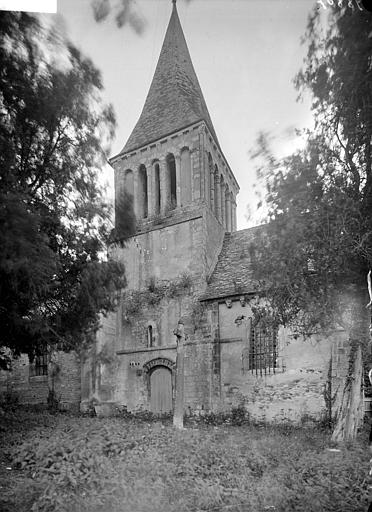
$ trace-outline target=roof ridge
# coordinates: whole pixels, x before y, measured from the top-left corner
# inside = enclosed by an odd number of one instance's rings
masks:
[[[251,259],[251,254],[249,248],[255,239],[255,233],[260,230],[263,226],[257,226],[225,235],[224,241],[213,272],[211,275],[206,290],[199,300],[209,300],[217,298],[227,297],[247,293],[255,293],[257,290],[257,283],[254,277],[254,269]]]
[[[222,263],[224,259],[225,256],[225,260],[226,259],[228,247],[232,237],[231,238],[232,233],[230,232],[226,232],[224,236],[224,241],[223,239],[222,247],[217,259],[217,262],[213,271],[210,278],[210,282],[212,282],[213,278],[213,276],[218,272],[218,268]]]

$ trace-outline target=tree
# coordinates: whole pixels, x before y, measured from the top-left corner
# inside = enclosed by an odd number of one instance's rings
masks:
[[[121,0],[118,2],[114,3],[109,0],[92,0],[91,3],[94,17],[97,22],[101,22],[108,18],[111,14],[115,14],[115,21],[119,29],[128,23],[135,32],[140,35],[143,33],[145,26],[145,20],[141,17],[136,8],[134,0]]]
[[[300,92],[309,91],[313,99],[314,130],[307,133],[306,147],[283,159],[277,159],[273,156],[268,135],[261,134],[254,157],[259,159],[258,174],[266,188],[265,205],[268,221],[258,240],[254,265],[257,278],[263,288],[275,320],[289,326],[299,334],[328,330],[342,324],[349,333],[350,358],[348,376],[346,380],[334,434],[336,440],[351,438],[355,435],[360,411],[361,359],[369,342],[366,276],[372,265],[372,76],[372,14],[346,6],[334,5],[329,11],[329,17],[326,22],[317,8],[311,14],[304,40],[309,47],[304,66],[295,79],[295,85]]]
[[[7,350],[14,356],[23,352],[32,356],[41,352],[48,346],[66,350],[77,348],[91,339],[99,324],[99,315],[113,309],[116,303],[116,291],[125,285],[124,269],[121,264],[104,258],[110,233],[111,206],[104,200],[103,189],[98,183],[98,172],[106,161],[105,148],[114,132],[115,120],[111,106],[104,105],[101,98],[102,84],[99,72],[73,45],[42,25],[38,18],[24,13],[3,12],[0,16],[0,321],[0,364],[4,367],[8,363]],[[123,239],[132,228],[129,221],[121,234]]]

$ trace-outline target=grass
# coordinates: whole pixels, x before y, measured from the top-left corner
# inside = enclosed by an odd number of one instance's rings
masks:
[[[241,426],[195,426],[177,432],[169,422],[150,422],[127,419],[98,419],[17,411],[0,417],[0,446],[7,447],[0,460],[0,509],[4,512],[48,511],[137,512],[262,512],[266,511],[285,512],[295,511],[318,512],[353,512],[367,510],[366,485],[368,463],[367,438],[363,434],[355,443],[342,447],[340,452],[328,451],[331,446],[328,434],[314,429],[296,429],[287,427]]]

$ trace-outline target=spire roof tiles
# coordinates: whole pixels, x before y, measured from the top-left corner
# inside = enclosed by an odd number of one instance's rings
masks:
[[[141,115],[121,153],[127,153],[202,120],[205,121],[218,145],[218,140],[193,66],[179,19],[175,3],[174,1],[172,13],[155,72]]]

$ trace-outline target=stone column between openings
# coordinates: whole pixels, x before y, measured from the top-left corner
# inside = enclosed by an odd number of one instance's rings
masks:
[[[218,220],[221,221],[221,207],[220,202],[221,202],[220,181],[220,177],[218,173],[218,171],[216,168],[215,177],[215,195],[214,193],[215,201],[215,214]]]
[[[203,165],[204,169],[205,189],[205,196],[204,194],[205,200],[207,205],[210,206],[210,198],[211,194],[210,189],[210,174],[208,157],[208,153],[204,150],[204,158]]]
[[[235,200],[233,200],[232,207],[232,231],[236,231],[236,205]]]
[[[213,166],[213,164],[212,163],[209,171],[210,179],[210,207],[213,213],[215,212],[215,176]]]
[[[139,196],[138,198],[139,190],[139,170],[138,168],[132,173],[134,173],[133,178],[133,183],[134,193],[133,202],[134,212],[137,220],[138,218],[139,220]]]
[[[161,200],[161,204],[160,206],[162,215],[166,212],[167,207],[167,203],[170,199],[168,191],[169,187],[168,185],[169,181],[169,175],[165,158],[159,159],[160,179]]]
[[[175,161],[176,175],[176,206],[179,207],[182,205],[181,202],[181,175],[180,154],[174,154]]]
[[[224,228],[225,228],[225,185],[224,180],[222,175],[220,178],[220,190],[221,202],[220,206],[221,210],[221,222]]]
[[[233,231],[232,230],[231,222],[232,218],[231,203],[231,197],[228,187],[226,190],[226,230],[229,232]]]

